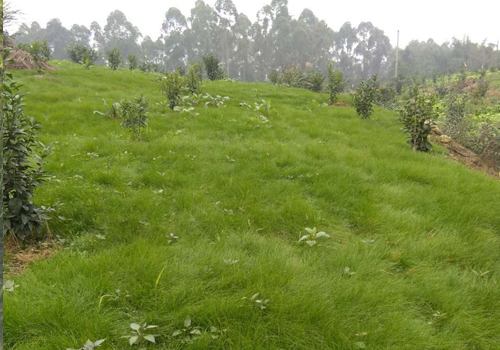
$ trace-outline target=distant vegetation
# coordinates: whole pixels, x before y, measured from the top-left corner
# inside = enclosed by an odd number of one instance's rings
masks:
[[[394,80],[396,52],[385,32],[370,22],[362,22],[357,27],[348,22],[344,24],[337,30],[332,29],[309,9],[304,9],[298,18],[291,17],[287,0],[273,0],[258,12],[256,21],[252,23],[247,16],[239,11],[231,0],[217,0],[213,7],[202,1],[197,1],[188,18],[176,8],[167,9],[161,28],[161,34],[158,38],[144,37],[138,28],[132,24],[120,10],[110,13],[103,28],[95,21],[88,26],[76,24],[66,29],[59,19],[51,19],[44,28],[38,23],[22,24],[16,36],[17,42],[22,43],[47,40],[52,56],[57,59],[65,59],[69,57],[67,46],[80,45],[94,49],[98,54],[97,64],[106,64],[108,52],[117,49],[124,58],[135,54],[143,71],[174,71],[179,68],[187,70],[187,62],[201,62],[204,55],[214,55],[220,62],[220,67],[226,77],[244,81],[271,81],[275,84],[278,71],[285,79],[285,83],[292,86],[286,72],[293,68],[311,75],[307,81],[312,82],[311,89],[317,90],[321,77],[317,72],[326,76],[330,62],[335,62],[335,69],[343,73],[344,79],[354,86],[361,80],[377,75],[382,83],[391,81],[394,87],[400,92],[398,85],[423,78],[437,80],[442,76],[468,71],[475,71],[481,68],[490,69],[500,69],[500,52],[494,43],[475,43],[467,38],[439,44],[431,39],[425,42],[413,41],[400,50],[399,77]]]

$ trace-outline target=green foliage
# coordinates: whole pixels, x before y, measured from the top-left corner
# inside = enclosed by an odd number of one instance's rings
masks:
[[[185,77],[180,76],[177,72],[172,73],[166,72],[164,77],[162,78],[161,83],[160,89],[166,96],[169,102],[169,106],[172,110],[181,103],[181,96],[186,90],[186,86],[187,86]]]
[[[129,346],[137,345],[141,345],[144,343],[156,343],[156,338],[160,335],[150,334],[149,330],[159,327],[155,325],[149,325],[145,323],[141,325],[136,323],[132,323],[129,325],[131,330],[129,335],[125,335],[121,337],[129,339]]]
[[[208,93],[207,93],[201,98],[206,101],[203,106],[207,107],[212,106],[217,108],[222,107],[226,107],[225,102],[229,100],[230,99],[227,95],[223,97],[219,95],[213,96]]]
[[[352,95],[354,104],[357,112],[364,119],[369,119],[373,111],[373,104],[375,103],[378,93],[379,88],[378,79],[377,75],[373,75],[372,77],[366,80],[362,80],[357,88],[356,87],[356,92]]]
[[[106,339],[102,339],[94,342],[90,340],[87,340],[86,342],[81,348],[77,349],[68,348],[65,350],[93,350],[97,347],[100,347],[105,340]]]
[[[147,125],[147,112],[149,103],[143,95],[132,100],[128,100],[120,102],[120,111],[123,121],[121,125],[130,129],[133,133],[136,139],[140,140],[144,129]]]
[[[120,52],[115,48],[107,53],[109,67],[113,70],[119,69],[118,68],[121,63],[121,60],[122,56]]]
[[[321,92],[323,88],[323,84],[325,80],[325,77],[321,72],[317,71],[308,71],[305,75],[303,84],[301,84],[301,87],[305,88],[314,92]]]
[[[280,78],[278,70],[274,70],[276,69],[272,70],[271,70],[268,76],[268,80],[274,85],[278,84],[279,82],[279,78]]]
[[[305,235],[302,235],[298,241],[298,243],[304,242],[311,247],[312,247],[317,244],[317,239],[322,237],[326,238],[330,238],[330,235],[322,231],[318,232],[316,228],[311,229],[309,228],[305,228],[305,230],[309,233]]]
[[[347,83],[343,78],[343,73],[340,71],[335,71],[333,66],[333,62],[330,62],[328,69],[328,79],[329,77],[327,88],[328,92],[330,96],[329,99],[329,103],[332,104],[336,103],[338,94],[342,93]]]
[[[142,61],[141,61],[139,65],[139,69],[144,72],[159,72],[159,65],[150,61],[146,59]]]
[[[396,107],[397,103],[397,94],[396,89],[395,89],[391,87],[381,87],[378,94],[377,95],[377,99],[376,103],[385,108],[389,109],[393,109]]]
[[[77,45],[71,45],[66,48],[66,50],[71,60],[76,63],[83,64],[86,68],[94,65],[98,58],[98,53],[94,50],[83,45],[75,44]]]
[[[220,62],[219,60],[216,56],[210,54],[203,56],[203,58],[202,58],[205,69],[208,79],[213,81],[222,79],[224,77],[224,73],[220,67]]]
[[[447,96],[445,103],[446,116],[443,125],[443,131],[458,142],[464,144],[466,141],[471,122],[468,104],[470,98],[465,94],[461,94],[454,92]]]
[[[197,326],[193,326],[192,321],[189,317],[184,320],[183,326],[185,327],[180,329],[176,330],[172,333],[172,337],[180,339],[181,342],[185,344],[190,344],[194,342],[202,337],[203,331],[202,327]]]
[[[189,68],[188,75],[188,88],[190,93],[199,93],[201,92],[203,76],[203,68],[202,64],[198,63],[191,63]]]
[[[134,70],[138,68],[138,60],[136,56],[134,55],[129,55],[128,58],[129,64],[129,68],[130,70]]]
[[[328,104],[326,103],[321,103],[314,99],[310,102],[309,108],[308,106],[309,111],[314,112],[320,109],[328,106]]]
[[[473,96],[478,99],[483,98],[487,95],[486,94],[488,91],[490,83],[489,82],[485,77],[481,77],[477,83],[473,91]]]
[[[37,130],[41,127],[34,119],[26,116],[23,111],[26,94],[22,93],[19,84],[13,80],[11,75],[4,75],[3,88],[1,95],[3,104],[2,109],[3,114],[2,123],[3,149],[3,194],[2,198],[3,216],[3,229],[4,235],[12,235],[22,239],[35,237],[39,232],[44,221],[50,219],[47,215],[52,209],[38,206],[31,201],[36,189],[44,182],[47,176],[43,168],[44,159],[50,155],[50,148],[38,141]]]
[[[432,129],[432,119],[436,117],[434,106],[436,99],[435,95],[420,91],[418,87],[414,87],[402,97],[398,110],[400,122],[403,124],[403,131],[409,135],[409,140],[408,142],[412,147],[414,151],[420,151],[427,152],[431,150],[432,146],[428,140],[430,134]]]
[[[34,42],[22,44],[19,44],[19,48],[27,52],[32,56],[37,70],[39,74],[42,74],[43,62],[51,58],[51,52],[46,39],[42,42],[34,41]]]
[[[108,116],[113,119],[115,119],[122,116],[121,113],[121,106],[119,102],[112,103],[111,107],[109,107],[105,99],[102,99],[106,109],[106,113],[104,113],[99,111],[95,111],[92,113],[97,114],[103,116]]]

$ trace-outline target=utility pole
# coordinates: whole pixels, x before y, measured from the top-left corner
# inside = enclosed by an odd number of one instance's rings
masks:
[[[396,55],[395,72],[395,77],[397,80],[398,76],[398,72],[399,54],[399,29],[397,32],[397,40]]]

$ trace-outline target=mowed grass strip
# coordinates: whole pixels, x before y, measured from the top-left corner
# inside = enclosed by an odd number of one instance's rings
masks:
[[[50,221],[51,233],[67,240],[65,249],[51,259],[31,264],[21,275],[7,276],[20,286],[13,292],[5,292],[5,348],[20,350],[49,350],[81,347],[86,340],[106,339],[101,349],[126,349],[130,322],[145,322],[160,326],[152,332],[160,335],[152,349],[359,349],[441,349],[445,350],[498,349],[500,342],[500,182],[446,159],[442,148],[429,155],[411,152],[393,112],[377,108],[371,120],[361,120],[350,107],[328,107],[309,112],[311,100],[327,101],[327,95],[257,83],[205,82],[207,93],[230,97],[226,108],[197,108],[197,117],[175,113],[155,104],[163,101],[155,75],[97,67],[89,71],[68,62],[57,62],[58,71],[39,79],[34,72],[14,72],[30,93],[25,111],[42,123],[42,141],[54,143],[54,154],[47,162],[47,172],[55,177],[37,191],[35,201],[42,205],[59,205],[57,215],[66,219]],[[94,109],[104,111],[103,98],[109,103],[143,94],[150,100],[149,129],[142,142],[135,141],[119,121],[93,114]],[[171,336],[189,315],[194,326],[228,330],[216,340],[207,335],[187,345]],[[252,120],[255,111],[239,107],[239,102],[253,103],[267,99],[278,112],[266,125]],[[295,244],[306,227],[315,227],[331,235],[313,247]],[[269,302],[263,311],[248,299],[255,293]],[[101,296],[115,294],[119,288],[120,296],[104,298],[99,309]],[[169,233],[180,238],[169,244]]]

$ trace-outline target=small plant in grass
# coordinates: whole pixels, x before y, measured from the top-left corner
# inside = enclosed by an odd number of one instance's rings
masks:
[[[258,112],[259,114],[267,119],[273,115],[277,114],[276,110],[272,108],[271,101],[262,99],[260,103],[255,102],[255,112]]]
[[[362,80],[353,95],[353,100],[357,113],[364,119],[369,119],[373,112],[373,105],[375,102],[377,97],[379,86],[378,79],[377,75],[373,75],[372,77],[366,80]]]
[[[112,103],[110,108],[107,103],[105,99],[102,99],[103,102],[106,108],[106,113],[104,113],[99,111],[95,111],[92,113],[97,114],[103,116],[108,116],[113,119],[115,119],[119,117],[121,117],[121,106],[119,102]]]
[[[428,140],[428,138],[432,130],[432,119],[436,117],[436,112],[434,107],[436,100],[436,96],[425,92],[421,92],[418,87],[414,87],[402,97],[398,110],[400,122],[403,124],[403,131],[411,137],[408,142],[412,147],[414,151],[421,151],[426,152],[431,150],[432,146]]]
[[[314,246],[317,242],[317,239],[322,237],[326,238],[330,238],[330,235],[322,231],[318,232],[316,228],[310,229],[312,228],[305,228],[305,230],[309,233],[301,236],[298,242],[299,243],[304,242],[310,246],[310,247]]]
[[[34,237],[45,221],[51,219],[46,215],[53,210],[52,208],[40,207],[33,203],[32,200],[35,190],[46,180],[47,176],[43,168],[45,158],[49,156],[51,152],[50,146],[46,146],[39,142],[37,132],[40,126],[34,119],[26,116],[23,111],[25,94],[21,92],[19,84],[13,80],[11,74],[4,74],[3,89],[1,93],[2,105],[3,169],[3,192],[2,196],[3,218],[3,230],[4,236],[9,235],[22,239]]]
[[[19,285],[15,284],[15,282],[11,280],[5,280],[2,286],[3,291],[12,292],[14,292],[17,287],[19,287]]]
[[[187,95],[181,97],[181,105],[186,106],[197,107],[200,103],[204,97],[200,94],[195,93],[191,93]]]
[[[259,298],[260,293],[255,293],[255,294],[250,297],[251,298],[243,297],[242,300],[248,300],[249,303],[261,310],[263,310],[267,309],[270,299],[265,299]]]
[[[86,70],[88,70],[93,66],[93,62],[88,58],[90,57],[85,57],[82,63],[81,63]]]
[[[280,76],[278,70],[274,69],[272,70],[271,70],[268,76],[268,79],[271,84],[276,85],[278,84]]]
[[[138,60],[136,56],[134,55],[129,55],[128,57],[129,65],[129,69],[132,71],[138,68]]]
[[[173,233],[171,233],[167,236],[168,238],[168,244],[172,244],[177,242],[179,239],[180,238]]]
[[[172,337],[180,339],[181,343],[190,344],[201,338],[203,332],[201,327],[192,325],[192,321],[189,317],[184,320],[183,326],[185,326],[181,329],[176,330],[172,333]]]
[[[327,89],[330,96],[329,98],[329,102],[331,105],[338,101],[338,94],[342,93],[345,87],[347,82],[343,78],[343,73],[340,71],[335,71],[334,69],[333,62],[330,62],[328,69],[328,82]]]
[[[120,289],[117,289],[114,293],[102,295],[99,300],[98,305],[98,310],[100,310],[105,300],[109,299],[114,300],[118,300],[124,296],[125,298],[129,298],[130,296],[128,293],[123,295]]]
[[[310,102],[308,109],[309,111],[314,112],[327,106],[329,105],[326,103],[321,103],[314,99]]]
[[[75,63],[81,64],[85,64],[86,59],[88,59],[89,66],[94,65],[98,58],[98,53],[94,50],[83,45],[75,44],[77,45],[71,45],[66,48],[66,50],[71,60]]]
[[[187,114],[193,117],[199,115],[199,113],[195,112],[195,108],[193,107],[183,108],[185,107],[176,106],[175,108],[174,106],[174,111],[177,112],[181,114]]]
[[[116,48],[106,53],[107,54],[109,66],[112,70],[114,70],[118,69],[119,65],[120,65],[122,56],[120,52],[119,52]]]
[[[245,108],[250,109],[253,107],[249,104],[244,102],[240,103],[239,104],[239,105],[241,108]]]
[[[172,110],[181,103],[181,95],[186,91],[186,85],[185,78],[181,76],[176,72],[172,73],[166,72],[164,77],[162,78],[161,83],[160,89],[166,96],[169,102],[169,106]]]
[[[160,335],[150,334],[149,330],[159,327],[155,325],[149,325],[145,323],[141,325],[136,323],[131,323],[130,326],[131,332],[130,330],[130,335],[125,335],[121,337],[129,339],[130,346],[136,345],[140,345],[148,342],[152,343],[156,343],[156,338]]]
[[[121,114],[123,121],[121,125],[130,129],[134,135],[136,139],[140,140],[142,135],[143,131],[147,125],[147,112],[149,104],[148,100],[143,96],[141,96],[129,101],[123,101],[120,108]]]
[[[93,350],[97,347],[100,347],[102,344],[106,339],[102,339],[94,342],[90,340],[87,340],[85,344],[81,347],[78,349],[68,348],[65,350]]]
[[[230,99],[227,95],[223,97],[219,95],[213,96],[208,93],[207,93],[203,96],[203,100],[207,100],[206,101],[204,105],[206,107],[212,106],[218,108],[223,107],[221,108],[226,108],[225,102],[229,100]]]

